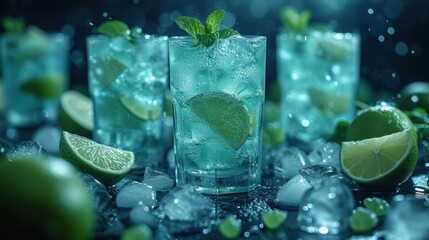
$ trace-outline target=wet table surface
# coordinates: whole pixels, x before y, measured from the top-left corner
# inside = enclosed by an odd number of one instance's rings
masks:
[[[296,219],[298,213],[298,209],[285,208],[277,204],[275,200],[278,190],[287,180],[273,177],[272,172],[263,171],[261,187],[249,193],[245,194],[210,196],[205,196],[213,202],[214,209],[208,218],[200,221],[171,221],[165,216],[161,217],[157,216],[156,222],[156,226],[152,226],[154,239],[224,239],[218,231],[220,221],[228,215],[234,215],[242,221],[242,231],[240,239],[348,239],[357,237],[350,231],[343,232],[339,235],[328,235],[310,234],[300,230],[300,227]],[[120,209],[116,208],[114,200],[118,191],[112,187],[109,191],[111,195],[109,206],[111,207],[108,214],[110,219],[98,224],[94,239],[119,239],[124,230],[131,225],[128,216],[128,210]],[[427,199],[429,194],[416,192],[411,178],[395,190],[383,192],[368,191],[361,188],[351,188],[354,199],[355,206],[362,206],[363,199],[367,197],[380,197],[390,202],[395,195],[404,195],[414,198],[420,198]],[[275,209],[286,210],[288,214],[286,220],[277,231],[272,231],[265,228],[262,223],[261,217],[261,213]],[[425,158],[420,159],[412,176],[429,175],[429,169],[425,166],[429,159]],[[375,229],[366,235],[358,235],[367,239],[385,239],[382,234],[378,237],[374,235],[384,231],[383,226],[383,217],[381,217],[379,223]],[[31,139],[34,129],[31,129],[14,135],[13,142],[17,142]],[[174,180],[174,169],[164,166],[155,169],[166,173]],[[161,192],[157,196],[158,204],[166,193]],[[3,138],[7,138],[6,133],[3,128]],[[156,214],[157,208],[156,205],[152,212]]]

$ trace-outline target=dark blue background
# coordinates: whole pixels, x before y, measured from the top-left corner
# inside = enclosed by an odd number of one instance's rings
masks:
[[[242,34],[255,35],[264,35],[268,37],[267,61],[267,78],[268,84],[276,79],[275,44],[275,36],[280,27],[279,10],[282,6],[291,5],[301,9],[308,9],[312,11],[312,21],[328,23],[339,31],[357,32],[361,34],[361,76],[379,91],[390,90],[396,91],[411,81],[429,81],[427,75],[429,48],[429,1],[423,0],[263,0],[108,0],[98,1],[66,0],[62,1],[44,0],[3,0],[0,4],[0,16],[24,17],[27,23],[36,25],[47,31],[61,31],[69,33],[74,38],[71,55],[71,77],[72,85],[83,85],[87,84],[85,38],[102,22],[110,18],[124,21],[131,26],[140,26],[148,34],[182,35],[185,33],[174,24],[174,18],[179,15],[194,16],[203,20],[214,9],[223,8],[228,12],[224,23],[226,27],[231,26]]]

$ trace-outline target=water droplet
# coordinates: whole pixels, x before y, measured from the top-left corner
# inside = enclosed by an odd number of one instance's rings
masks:
[[[375,11],[371,8],[368,9],[368,14],[372,15],[374,12]]]
[[[108,17],[108,13],[106,12],[104,12],[102,13],[103,17]]]
[[[413,95],[412,97],[411,95],[411,101],[415,103],[418,103],[419,101],[419,97],[417,95]]]
[[[379,35],[378,37],[378,41],[383,42],[385,41],[385,37],[383,35]]]
[[[389,27],[387,30],[388,34],[393,35],[395,33],[395,29],[393,27]]]
[[[408,52],[408,47],[404,42],[400,42],[395,45],[395,50],[396,54],[398,54],[400,56],[405,56]]]

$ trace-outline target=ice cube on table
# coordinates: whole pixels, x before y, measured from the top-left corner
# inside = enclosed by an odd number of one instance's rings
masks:
[[[153,214],[148,206],[144,205],[138,205],[140,206],[136,206],[130,211],[130,215],[129,217],[130,221],[134,224],[139,224],[143,223],[149,225],[147,226],[155,227],[157,224],[157,219]]]
[[[309,161],[310,161],[312,165],[316,165],[320,164],[332,166],[336,168],[337,170],[341,170],[339,163],[340,159],[340,147],[338,143],[332,142],[325,142],[323,143],[319,142],[315,147],[308,155]]]
[[[348,229],[348,220],[351,215],[354,208],[354,198],[348,187],[337,178],[327,178],[321,182],[321,184],[310,190],[305,193],[301,204],[298,210],[297,221],[301,229],[302,230],[310,233],[323,234],[338,234],[344,232]]]
[[[89,174],[84,173],[80,173],[81,178],[85,181],[85,185],[88,192],[93,195],[93,201],[94,205],[98,211],[102,211],[108,207],[109,206],[110,196],[108,190],[105,186],[105,185],[96,180],[96,179]]]
[[[428,239],[429,235],[429,203],[428,199],[419,199],[413,196],[396,195],[390,203],[390,208],[386,216],[385,223],[385,229],[387,234],[386,239],[390,240],[409,239]]]
[[[59,150],[59,144],[61,136],[61,129],[54,125],[48,124],[42,126],[36,130],[32,137],[32,140],[37,143],[41,145],[48,153],[54,154],[58,154]]]
[[[283,207],[295,209],[299,207],[304,195],[308,190],[312,189],[312,187],[308,181],[300,175],[298,174],[292,178],[283,185],[277,193],[275,201],[278,205]]]
[[[211,212],[213,207],[213,203],[207,198],[203,195],[197,192],[194,186],[190,185],[184,185],[177,187],[173,188],[161,201],[160,205],[160,209],[170,220],[175,221],[198,221],[209,216]]]
[[[124,188],[119,191],[116,197],[116,203],[117,207],[126,208],[132,208],[139,205],[143,204],[147,206],[152,207],[156,204],[157,200],[156,199],[156,192],[149,186],[143,183],[135,183],[124,186]]]
[[[304,167],[311,165],[306,155],[303,151],[295,147],[282,146],[282,147],[275,151],[275,153],[270,153],[272,154],[272,158],[274,169],[274,175],[281,178],[290,179],[299,173],[300,169]]]
[[[309,182],[311,186],[315,187],[315,186],[320,184],[322,180],[336,175],[338,171],[334,167],[326,165],[313,165],[301,169],[299,172],[300,175]]]
[[[14,145],[8,150],[6,154],[7,158],[11,161],[18,158],[28,158],[32,159],[37,158],[44,155],[47,155],[47,151],[39,144],[33,141],[23,141]]]
[[[149,186],[156,191],[169,191],[174,185],[174,181],[172,180],[168,174],[155,170],[151,169],[150,167],[146,167],[144,174],[144,176],[143,183]]]

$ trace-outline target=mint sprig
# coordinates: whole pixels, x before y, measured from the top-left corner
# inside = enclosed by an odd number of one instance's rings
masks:
[[[115,37],[123,36],[124,37],[131,42],[132,42],[136,41],[139,37],[142,31],[141,28],[135,27],[131,29],[129,28],[127,24],[121,21],[115,20],[110,20],[101,24],[97,29],[98,33],[106,35],[106,36]]]
[[[304,33],[307,31],[309,22],[311,15],[310,11],[305,10],[301,12],[300,12],[296,9],[292,7],[285,7],[281,10],[280,15],[284,30],[286,31],[298,33]]]
[[[198,19],[192,17],[184,16],[180,16],[176,18],[175,22],[181,29],[185,31],[191,36],[198,41],[198,45],[202,45],[206,47],[210,47],[215,43],[217,39],[225,39],[231,36],[240,34],[236,30],[230,29],[223,29],[219,30],[220,25],[224,18],[225,11],[221,9],[210,13],[206,20],[204,24]]]
[[[6,33],[15,34],[20,34],[24,32],[26,26],[23,18],[16,18],[8,17],[4,17],[2,20],[2,25]]]

